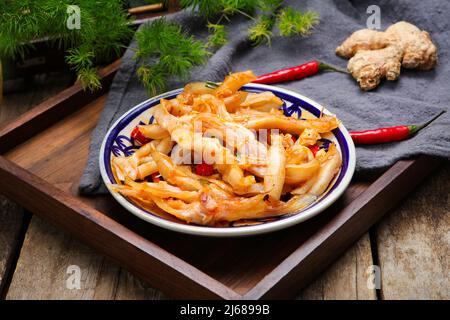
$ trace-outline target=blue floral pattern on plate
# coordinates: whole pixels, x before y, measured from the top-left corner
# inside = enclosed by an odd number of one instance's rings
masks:
[[[124,135],[119,135],[115,140],[113,145],[111,148],[112,153],[117,157],[121,156],[125,156],[126,157],[132,155],[139,146],[135,145],[131,138]]]
[[[328,152],[329,147],[332,142],[331,140],[324,138],[322,138],[318,140],[319,144],[320,144],[319,148],[321,149],[325,149],[326,152]]]
[[[132,155],[136,150],[140,148],[140,145],[136,144],[134,140],[130,137],[125,135],[118,135],[114,141],[112,148],[111,146],[111,151],[116,157],[122,156],[126,157]],[[155,120],[153,116],[151,116],[149,120],[148,124],[152,124]],[[143,121],[139,121],[138,125],[147,125]]]
[[[285,101],[283,103],[282,109],[284,114],[285,115],[290,117],[295,114],[298,119],[300,119],[302,115],[302,110],[300,105],[292,103],[288,106]]]

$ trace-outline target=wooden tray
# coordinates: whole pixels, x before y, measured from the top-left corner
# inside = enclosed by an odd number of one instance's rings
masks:
[[[21,204],[27,209],[53,223],[112,259],[156,288],[175,298],[211,298],[232,299],[289,298],[296,294],[385,213],[398,203],[425,177],[442,162],[438,159],[427,157],[399,162],[382,174],[371,177],[356,177],[344,195],[327,211],[304,223],[275,233],[245,238],[214,239],[180,234],[162,229],[140,220],[120,207],[110,195],[90,197],[80,196],[77,192],[78,183],[86,161],[91,133],[103,108],[107,91],[121,61],[117,61],[101,71],[103,89],[95,94],[83,92],[78,83],[41,104],[0,130],[0,192]]]

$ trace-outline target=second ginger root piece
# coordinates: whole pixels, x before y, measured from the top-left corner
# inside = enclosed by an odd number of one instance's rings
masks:
[[[355,32],[340,45],[336,50],[336,54],[345,58],[351,58],[348,63],[348,70],[357,81],[363,90],[370,90],[376,88],[382,79],[395,80],[399,77],[401,67],[410,69],[429,70],[435,68],[437,61],[437,49],[428,33],[407,22],[402,21],[392,25],[383,32],[369,29],[363,29]]]

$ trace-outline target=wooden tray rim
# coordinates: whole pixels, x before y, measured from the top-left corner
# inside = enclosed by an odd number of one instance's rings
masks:
[[[0,156],[0,192],[21,204],[30,211],[39,215],[66,230],[80,240],[92,246],[155,287],[175,298],[261,299],[289,297],[296,292],[292,284],[309,278],[319,272],[310,270],[315,266],[320,270],[330,263],[397,202],[443,161],[439,159],[422,156],[413,160],[404,160],[397,162],[315,234],[295,250],[245,294],[242,295],[173,254],[163,249],[71,195],[61,190],[2,156]],[[100,71],[103,88],[92,95],[84,91],[78,83],[40,104],[4,127],[0,129],[0,155],[11,149],[78,109],[80,105],[84,105],[106,93],[120,64],[120,59]],[[116,244],[114,250],[91,235],[97,232]],[[139,258],[140,264],[130,265],[129,257]],[[332,253],[326,258],[321,257],[320,252],[324,250]],[[120,247],[122,256],[111,252]],[[359,226],[358,232],[351,230],[353,225]],[[376,204],[384,204],[382,210]],[[32,197],[39,201],[31,201]]]

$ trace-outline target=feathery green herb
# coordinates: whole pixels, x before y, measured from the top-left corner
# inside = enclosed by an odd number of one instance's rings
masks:
[[[265,0],[263,1],[258,1],[258,8],[265,14],[271,14],[275,12],[282,6],[283,2],[283,0]]]
[[[188,7],[206,20],[206,25],[210,33],[206,45],[186,35],[179,25],[167,22],[164,18],[155,21],[148,26],[141,28],[136,34],[138,48],[135,57],[144,61],[138,71],[138,75],[150,94],[154,94],[167,88],[167,78],[172,76],[185,77],[193,66],[203,63],[206,59],[209,50],[215,50],[226,44],[228,40],[228,35],[225,29],[224,20],[228,20],[234,15],[242,15],[254,22],[247,32],[249,40],[255,45],[265,44],[269,45],[274,34],[272,30],[276,23],[279,27],[281,36],[304,35],[318,22],[318,14],[314,12],[308,12],[302,13],[289,7],[283,8],[284,0],[179,0],[183,9]]]
[[[84,88],[95,90],[101,86],[96,66],[101,62],[107,60],[121,52],[126,42],[132,35],[129,16],[124,8],[124,0],[2,0],[0,4],[0,57],[24,57],[33,46],[32,41],[45,37],[54,45],[66,51],[66,60],[76,73]],[[320,21],[316,12],[301,12],[289,7],[283,8],[284,0],[179,0],[182,8],[188,7],[206,20],[206,25],[210,32],[207,43],[203,43],[186,34],[178,24],[168,22],[163,18],[154,21],[136,32],[137,48],[135,58],[139,60],[141,65],[137,70],[137,74],[151,95],[165,89],[169,78],[174,77],[186,78],[191,68],[205,62],[210,50],[216,50],[227,43],[228,35],[225,29],[227,21],[234,15],[241,15],[254,22],[247,31],[249,40],[255,45],[266,44],[270,45],[272,37],[276,34],[272,30],[276,24],[280,36],[308,35],[312,27]],[[81,10],[81,29],[69,30],[66,25],[68,16],[67,9],[68,5],[78,5]]]
[[[165,18],[161,18],[141,28],[136,34],[136,38],[138,46],[135,56],[142,63],[138,70],[138,75],[151,96],[167,87],[167,81],[169,77],[176,76],[186,78],[190,69],[194,66],[204,63],[208,55],[205,44],[184,33],[180,25],[168,22]]]
[[[92,90],[100,87],[100,80],[95,66],[100,62],[105,62],[121,52],[126,41],[131,38],[133,31],[129,25],[130,20],[127,13],[123,8],[124,0],[2,0],[0,4],[0,57],[17,58],[23,58],[33,47],[33,41],[44,38],[48,39],[51,45],[66,51],[66,61],[75,71],[84,88]],[[80,9],[80,15],[81,29],[69,29],[66,24],[69,17],[68,9],[69,5],[77,5]]]
[[[242,15],[256,22],[248,30],[249,39],[256,45],[265,43],[270,45],[273,34],[272,29],[275,24],[277,24],[281,36],[307,35],[311,28],[319,22],[319,17],[317,13],[309,11],[304,13],[289,7],[283,8],[284,0],[181,0],[180,3],[183,8],[190,8],[209,21],[208,25],[212,34],[209,40],[210,47],[216,47],[227,42],[227,38],[223,28],[219,28],[224,19],[228,20],[232,16],[238,14]],[[254,16],[255,12],[259,12],[258,16]],[[216,22],[210,22],[215,17]]]
[[[222,8],[222,4],[221,0],[180,0],[180,4],[182,8],[191,7],[193,11],[194,10],[197,10],[201,16],[207,18],[207,19],[212,17],[220,13]]]
[[[174,76],[185,78],[191,68],[204,62],[209,54],[207,50],[215,50],[228,43],[228,35],[225,29],[226,25],[224,20],[229,21],[233,15],[241,15],[254,22],[247,32],[249,40],[255,45],[270,44],[274,34],[272,30],[274,26],[279,25],[281,36],[304,35],[318,22],[318,14],[314,12],[308,12],[302,13],[291,8],[283,8],[284,0],[180,0],[181,7],[188,8],[207,20],[206,26],[210,33],[206,45],[185,34],[179,25],[167,22],[163,17],[140,29],[136,34],[138,48],[135,57],[141,60],[141,66],[138,70],[138,75],[151,96],[167,88],[167,79]]]
[[[225,27],[224,25],[209,23],[208,24],[207,26],[211,33],[211,34],[208,38],[207,46],[210,48],[215,48],[220,47],[226,44],[227,42],[227,32],[225,31]]]
[[[319,18],[318,14],[314,12],[310,12],[302,13],[296,10],[291,7],[286,7],[281,10],[278,15],[278,20],[277,25],[280,31],[280,35],[289,37],[295,35],[308,35],[310,31],[313,26],[319,24]]]
[[[272,29],[274,22],[273,17],[267,16],[261,16],[257,22],[249,29],[249,38],[254,45],[259,45],[263,43],[266,43],[270,45],[271,41],[272,33]]]
[[[250,13],[257,7],[259,0],[180,0],[180,5],[184,8],[189,7],[193,10],[198,12],[201,16],[208,19],[223,14],[229,16],[239,12]]]

